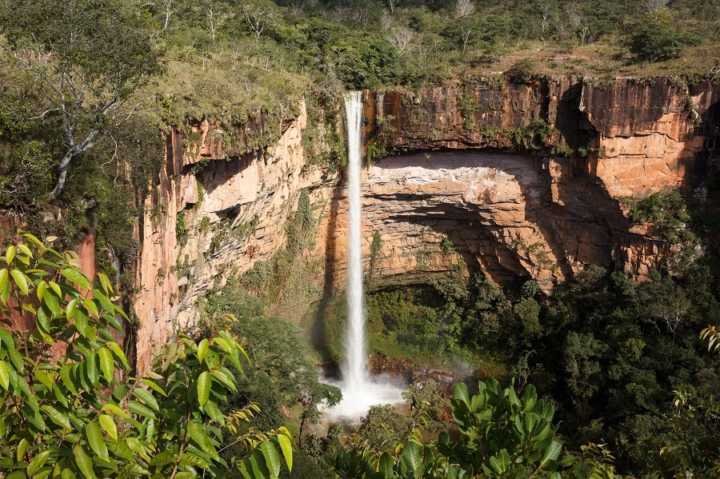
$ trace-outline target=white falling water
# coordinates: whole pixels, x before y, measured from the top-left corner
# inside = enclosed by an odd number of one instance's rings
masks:
[[[365,329],[363,274],[362,257],[362,235],[361,152],[362,92],[350,92],[346,98],[346,107],[348,138],[348,177],[349,225],[347,291],[347,303],[348,321],[345,345],[346,357],[343,373],[345,384],[356,389],[364,385],[368,381]]]
[[[343,380],[339,385],[342,391],[343,400],[327,412],[332,418],[357,419],[365,415],[373,405],[402,402],[401,390],[388,382],[381,382],[370,377],[368,373],[366,344],[362,254],[362,200],[361,191],[362,145],[361,135],[362,117],[362,92],[351,92],[345,97],[348,137],[348,179],[347,193],[349,204],[349,223],[347,289],[347,303],[348,319],[345,346],[346,357],[341,369]]]

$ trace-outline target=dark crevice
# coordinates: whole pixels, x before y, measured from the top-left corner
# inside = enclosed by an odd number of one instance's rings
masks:
[[[596,143],[598,136],[598,132],[589,120],[586,112],[581,111],[580,106],[584,87],[583,83],[576,83],[567,89],[563,94],[558,104],[556,127],[561,133],[565,141],[574,152],[583,149],[589,150]]]
[[[450,240],[462,258],[470,274],[481,273],[484,269],[497,284],[506,284],[513,281],[520,276],[528,276],[527,272],[517,259],[517,253],[497,240],[492,231],[498,231],[502,228],[483,223],[479,208],[470,207],[464,208],[446,204],[433,206],[414,208],[411,214],[389,216],[389,220],[395,222],[403,222],[421,225],[443,234]],[[509,260],[505,265],[496,259],[501,255]],[[491,249],[495,250],[496,254],[488,254]],[[397,195],[406,197],[412,195]],[[438,218],[445,221],[438,222]]]
[[[540,92],[542,100],[541,105],[540,114],[540,118],[547,123],[550,123],[549,113],[550,101],[550,87],[549,82],[550,80],[546,77],[542,77],[540,85]]]
[[[233,157],[226,160],[208,160],[196,174],[197,180],[206,192],[211,193],[217,188],[225,184],[228,179],[243,172],[255,161],[259,159],[257,153],[252,153],[239,157]],[[199,163],[186,167],[189,172],[193,167],[198,168]]]

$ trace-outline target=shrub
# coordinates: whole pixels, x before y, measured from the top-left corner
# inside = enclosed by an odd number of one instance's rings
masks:
[[[535,388],[529,384],[519,397],[513,386],[504,388],[496,381],[479,382],[479,393],[471,396],[465,384],[455,385],[452,403],[453,424],[434,442],[420,440],[422,431],[415,431],[411,439],[396,446],[392,452],[385,452],[378,458],[367,448],[340,449],[334,462],[340,472],[348,473],[344,477],[374,478],[379,477],[395,479],[483,477],[487,478],[520,477],[560,477],[560,471],[567,472],[573,477],[593,477],[603,469],[612,474],[612,468],[563,453],[563,447],[556,433],[554,422],[555,409],[549,401],[538,398]],[[583,476],[578,471],[589,473]]]
[[[525,84],[529,84],[532,80],[536,73],[536,65],[531,59],[523,59],[512,65],[505,73],[507,77],[512,83],[520,85]]]
[[[632,27],[632,31],[627,38],[626,43],[630,51],[638,61],[655,62],[679,57],[683,49],[687,46],[697,43],[698,39],[694,36],[676,29],[675,20],[668,9],[662,9],[646,14]]]
[[[254,348],[249,352],[252,362],[246,369],[243,377],[239,379],[245,401],[258,402],[263,409],[262,422],[268,427],[276,427],[283,422],[282,412],[300,406],[300,422],[314,422],[320,415],[318,407],[321,401],[331,405],[340,399],[339,390],[333,386],[320,383],[309,347],[302,337],[300,328],[278,318],[264,316],[262,301],[250,295],[236,282],[231,282],[219,293],[209,297],[204,309],[206,319],[204,324],[210,334],[226,329]]]
[[[278,477],[282,463],[292,467],[292,450],[289,432],[282,427],[275,431],[247,430],[247,423],[258,410],[252,403],[234,412],[226,409],[231,397],[238,393],[237,376],[242,375],[244,350],[226,331],[197,342],[184,336],[168,346],[155,372],[145,377],[132,377],[129,360],[115,339],[128,317],[113,300],[114,290],[106,274],[98,273],[98,284],[93,284],[75,265],[75,254],[56,252],[28,233],[22,240],[7,247],[4,257],[5,267],[0,270],[0,318],[25,318],[34,322],[34,330],[0,329],[0,470],[7,478],[52,477],[93,479],[99,477],[125,478],[150,477],[191,478],[206,474],[223,476],[233,469],[248,477]],[[220,453],[232,445],[234,456],[227,458]]]
[[[664,240],[674,244],[692,241],[696,238],[689,228],[691,218],[686,201],[678,190],[673,190],[655,193],[631,204],[629,216],[636,223],[652,223],[652,232]]]

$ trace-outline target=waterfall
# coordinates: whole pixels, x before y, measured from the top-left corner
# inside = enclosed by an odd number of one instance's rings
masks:
[[[362,253],[362,208],[361,185],[362,151],[361,129],[362,125],[362,92],[350,92],[345,98],[348,138],[348,162],[347,193],[349,205],[349,226],[347,280],[347,317],[348,321],[345,342],[346,357],[343,369],[344,382],[349,393],[361,391],[368,381],[365,325]]]
[[[348,218],[349,224],[347,274],[347,321],[345,341],[345,357],[341,369],[343,377],[341,382],[337,384],[341,389],[343,398],[341,402],[327,411],[330,418],[357,420],[365,415],[373,405],[398,403],[402,401],[402,389],[381,378],[371,378],[368,371],[366,346],[362,250],[362,193],[361,189],[362,171],[362,92],[350,92],[345,99],[348,140],[348,161],[347,180]]]

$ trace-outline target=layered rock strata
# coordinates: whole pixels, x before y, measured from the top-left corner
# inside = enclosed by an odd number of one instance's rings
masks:
[[[370,94],[366,105],[367,136],[388,151],[405,151],[455,149],[512,149],[537,145],[520,144],[541,124],[549,128],[544,142],[563,155],[587,157],[583,169],[598,179],[613,198],[644,195],[666,188],[682,186],[696,170],[697,155],[707,149],[708,143],[717,141],[718,103],[720,99],[720,87],[707,81],[690,87],[667,78],[647,79],[620,78],[607,83],[594,83],[570,77],[538,79],[526,84],[515,84],[501,79],[481,80],[422,89],[414,92],[396,91]]]

